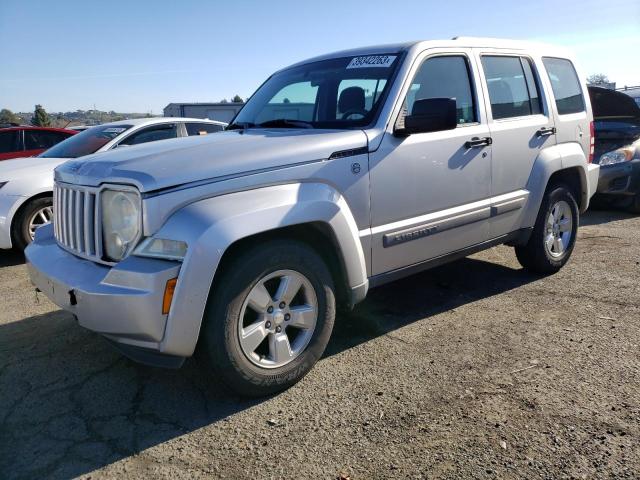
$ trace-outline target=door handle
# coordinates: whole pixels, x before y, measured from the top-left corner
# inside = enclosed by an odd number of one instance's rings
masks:
[[[465,143],[465,148],[469,149],[472,148],[477,148],[491,145],[492,143],[492,138],[490,137],[485,137],[481,138],[477,137],[473,137],[472,139],[466,142]]]
[[[556,133],[556,128],[554,127],[546,127],[539,129],[536,133],[538,137],[548,136],[557,134]]]

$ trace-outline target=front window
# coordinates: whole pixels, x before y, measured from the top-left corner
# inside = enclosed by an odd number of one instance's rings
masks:
[[[288,69],[274,75],[258,89],[238,115],[228,129],[241,128],[352,128],[364,127],[374,122],[400,60],[400,54],[392,55],[371,55],[324,60]]]
[[[113,126],[105,125],[90,128],[63,141],[41,154],[40,157],[51,158],[76,158],[94,153],[113,139],[131,128],[131,125],[121,125]]]

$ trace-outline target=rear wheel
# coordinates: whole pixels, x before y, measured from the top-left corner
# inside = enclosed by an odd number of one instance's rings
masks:
[[[14,221],[12,236],[15,247],[20,250],[24,250],[28,244],[32,242],[36,229],[51,222],[53,218],[53,201],[51,196],[46,197],[41,197],[27,202],[20,210]]]
[[[577,203],[571,191],[565,185],[556,185],[550,187],[545,194],[531,237],[526,245],[516,247],[516,255],[520,263],[525,269],[538,273],[549,274],[557,272],[569,260],[575,244],[579,219],[579,212]]]
[[[320,358],[325,349],[332,331],[335,315],[335,297],[331,275],[323,260],[313,249],[302,243],[291,241],[274,241],[248,250],[226,266],[216,283],[207,305],[199,353],[214,372],[238,393],[248,396],[264,396],[287,388],[303,378]]]

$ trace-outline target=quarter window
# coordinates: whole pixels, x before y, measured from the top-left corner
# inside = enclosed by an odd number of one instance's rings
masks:
[[[543,61],[551,83],[559,115],[577,113],[585,111],[585,104],[581,86],[575,70],[572,64],[569,60],[565,59],[546,57]]]
[[[427,59],[421,66],[413,80],[406,98],[404,107],[407,114],[412,114],[415,101],[436,98],[448,98],[456,100],[458,124],[464,124],[477,122],[475,103],[467,59],[462,56],[440,56]]]
[[[526,58],[505,56],[482,56],[481,58],[488,89],[493,119],[501,119],[538,114],[542,112],[539,90],[535,79],[530,61]]]

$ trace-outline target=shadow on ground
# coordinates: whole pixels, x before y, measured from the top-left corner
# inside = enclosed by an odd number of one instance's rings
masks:
[[[0,250],[0,268],[4,267],[13,266],[21,264],[25,262],[24,256],[20,251],[20,253],[13,250]]]
[[[248,400],[237,398],[215,379],[199,369],[195,361],[189,360],[182,369],[175,371],[149,368],[135,364],[117,354],[102,338],[79,327],[68,313],[57,311],[0,326],[0,478],[68,478],[84,474],[199,428],[211,425],[265,400]],[[466,259],[372,290],[367,300],[350,313],[340,315],[326,355],[331,356],[421,319],[427,318],[449,309],[510,290],[535,280],[531,275],[499,265],[474,259]]]
[[[639,216],[632,214],[620,209],[614,209],[603,207],[592,207],[580,217],[580,227],[606,224],[612,222],[633,219]]]

